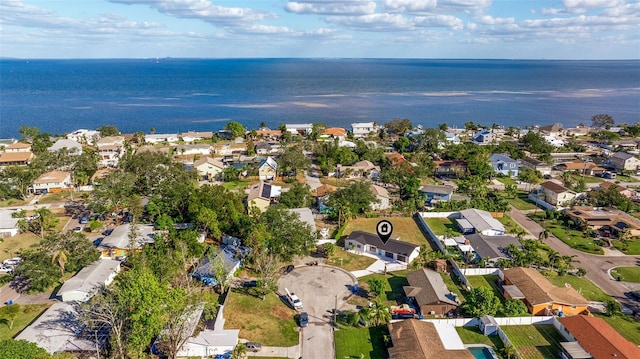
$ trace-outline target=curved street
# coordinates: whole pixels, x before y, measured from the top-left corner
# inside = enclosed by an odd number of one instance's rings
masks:
[[[575,266],[584,268],[587,272],[586,277],[608,294],[632,311],[640,311],[640,303],[628,298],[624,293],[636,289],[631,287],[629,283],[620,282],[612,278],[609,274],[609,270],[615,267],[624,266],[633,266],[640,265],[640,256],[631,256],[622,254],[616,250],[614,253],[620,253],[617,255],[598,255],[586,253],[580,251],[572,248],[550,233],[548,238],[544,242],[563,256],[574,256],[579,263]],[[508,213],[508,215],[536,238],[543,231],[543,227],[534,221],[527,217],[525,213],[513,207]]]

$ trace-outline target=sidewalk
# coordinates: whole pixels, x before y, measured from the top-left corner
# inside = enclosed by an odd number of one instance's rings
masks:
[[[388,260],[377,256],[366,253],[358,253],[358,255],[364,255],[378,260],[364,270],[358,270],[350,272],[356,277],[360,277],[372,274],[380,274],[385,272],[385,266],[387,272],[403,270],[407,269],[407,265],[396,261],[391,259]]]

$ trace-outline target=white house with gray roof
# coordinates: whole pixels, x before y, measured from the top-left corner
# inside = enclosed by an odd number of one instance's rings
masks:
[[[69,154],[74,155],[80,155],[82,152],[82,145],[73,139],[69,139],[63,138],[64,139],[59,139],[50,147],[48,149],[49,152],[56,152],[66,148]]]
[[[479,233],[488,236],[500,236],[504,235],[506,231],[504,225],[494,218],[493,218],[489,212],[476,209],[466,209],[459,212],[461,217],[458,221],[460,226],[470,224],[473,228],[475,233]]]
[[[416,258],[419,254],[419,246],[406,242],[401,241],[398,239],[390,239],[385,243],[375,234],[359,231],[353,231],[345,240],[345,249],[353,251],[358,254],[366,253],[408,264]]]
[[[107,286],[113,281],[120,270],[120,261],[108,259],[102,259],[96,261],[80,270],[76,275],[65,282],[60,288],[57,293],[63,302],[75,301],[86,302],[103,287]]]

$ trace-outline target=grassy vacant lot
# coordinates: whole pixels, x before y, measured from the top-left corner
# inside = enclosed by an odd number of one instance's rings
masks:
[[[376,259],[369,257],[352,253],[347,251],[340,247],[336,249],[335,254],[328,259],[327,264],[333,265],[344,269],[348,271],[360,270],[364,270],[376,261]]]
[[[637,345],[640,345],[640,322],[635,321],[631,316],[626,315],[622,315],[611,317],[605,315],[595,314],[594,315],[603,319],[619,333],[628,340]]]
[[[555,285],[561,287],[565,286],[565,282],[566,283],[570,284],[573,288],[582,294],[586,299],[593,301],[605,301],[612,298],[608,295],[592,282],[588,279],[569,275],[564,276],[555,277],[547,278]]]
[[[346,328],[335,331],[334,338],[335,342],[336,358],[354,358],[387,359],[387,352],[384,343],[384,336],[389,334],[385,326],[379,327],[363,328]]]
[[[519,210],[532,210],[536,208],[535,204],[528,200],[528,193],[523,191],[518,191],[516,198],[514,198],[508,199],[509,204],[510,204],[514,207]]]
[[[9,329],[9,322],[0,321],[0,340],[11,339],[26,327],[33,322],[33,320],[39,316],[43,311],[47,309],[50,305],[46,304],[39,304],[35,305],[28,305],[22,306],[22,312],[18,316],[14,322],[12,329]]]
[[[611,275],[615,278],[620,277],[621,281],[634,282],[640,282],[640,269],[639,265],[634,267],[618,267],[611,270]]]
[[[376,224],[381,220],[385,219],[391,222],[393,226],[393,232],[391,236],[394,239],[400,236],[400,240],[406,242],[418,245],[428,244],[427,240],[424,236],[412,217],[381,217],[377,218],[360,218],[349,221],[346,226],[343,232],[343,235],[347,235],[355,231],[363,231],[376,234]]]
[[[426,223],[435,235],[441,236],[445,236],[447,228],[452,230],[458,234],[460,233],[458,228],[455,222],[448,218],[424,218]]]
[[[553,325],[525,325],[521,326],[503,326],[501,327],[519,353],[522,359],[535,359],[558,358],[557,354],[561,349],[559,342],[564,340]]]
[[[491,346],[497,351],[501,349],[504,345],[501,340],[497,335],[487,336],[483,335],[480,331],[478,327],[472,326],[474,327],[456,327],[456,331],[457,331],[461,339],[464,344],[483,344]]]
[[[252,295],[247,290],[231,290],[225,309],[226,315],[225,328],[230,329],[240,329],[240,337],[252,341],[259,342],[267,346],[279,346],[288,347],[298,344],[299,336],[295,329],[296,324],[294,318],[295,312],[283,303],[276,294],[270,293],[264,298]]]
[[[390,272],[386,275],[382,274],[374,274],[365,276],[358,279],[358,283],[363,294],[364,293],[368,293],[368,281],[375,278],[386,280],[386,285],[385,289],[378,299],[380,299],[385,305],[397,305],[399,300],[404,297],[403,286],[409,285],[406,276],[408,272],[406,269],[401,271]],[[361,305],[365,304],[370,300],[368,299],[358,301]],[[369,294],[370,298],[371,294]]]
[[[577,230],[564,226],[561,222],[554,220],[550,220],[542,221],[543,212],[539,212],[535,214],[529,214],[528,216],[548,230],[549,232],[562,241],[573,248],[588,253],[597,254],[601,255],[605,253],[602,248],[594,242],[593,238],[586,237],[582,231]]]

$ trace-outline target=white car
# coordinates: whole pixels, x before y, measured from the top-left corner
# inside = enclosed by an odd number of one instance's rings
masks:
[[[8,274],[13,273],[13,267],[9,266],[0,266],[0,273],[3,273]]]
[[[19,264],[22,262],[22,258],[18,257],[14,257],[14,258],[4,260],[3,263],[6,266],[14,266]]]
[[[290,305],[296,310],[300,310],[304,307],[301,301],[295,293],[290,293],[287,288],[285,288],[287,299]]]

